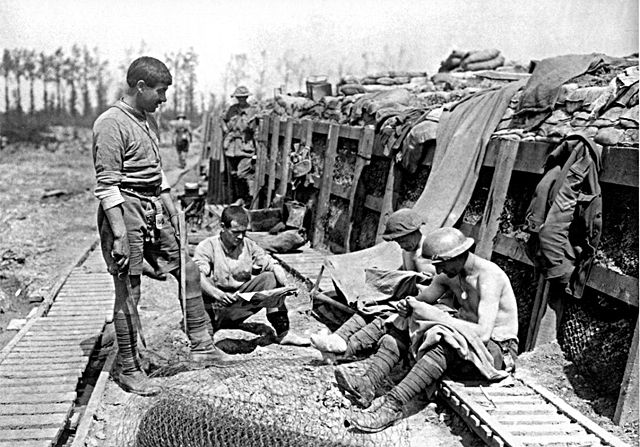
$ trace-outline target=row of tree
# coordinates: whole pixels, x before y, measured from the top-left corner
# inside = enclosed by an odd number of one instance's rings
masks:
[[[60,47],[51,54],[23,48],[4,49],[0,66],[0,75],[4,85],[4,111],[11,113],[32,115],[38,111],[44,111],[47,115],[92,118],[122,93],[126,71],[131,61],[140,55],[151,54],[148,47],[143,40],[137,48],[128,48],[121,63],[114,70],[97,48],[74,45],[67,51]],[[215,95],[199,91],[196,73],[200,58],[193,48],[165,53],[164,60],[175,78],[165,110],[175,116],[179,112],[184,112],[193,120],[199,113],[214,106],[223,107],[233,89],[240,85],[247,85],[258,100],[264,99],[276,86],[286,92],[305,90],[304,83],[309,76],[324,74],[336,80],[348,73],[367,73],[373,69],[403,69],[410,64],[403,46],[396,52],[385,46],[380,58],[369,52],[362,53],[361,61],[343,58],[336,60],[335,67],[323,67],[324,73],[318,73],[317,61],[309,55],[298,55],[289,48],[275,57],[265,50],[251,57],[246,54],[232,54],[222,75],[222,101],[216,101]]]
[[[10,113],[32,115],[40,111],[50,115],[77,117],[93,117],[105,109],[107,105],[122,93],[121,80],[116,85],[109,61],[102,57],[98,48],[89,49],[85,46],[73,45],[68,52],[60,47],[51,54],[23,48],[3,49],[0,71],[4,86],[4,111]],[[179,111],[192,116],[197,112],[196,100],[198,56],[192,48],[185,52],[178,51],[165,54],[165,60],[174,77],[173,94],[169,100],[169,109],[175,114]],[[125,49],[125,60],[119,66],[121,78],[124,80],[129,63],[138,56],[148,54],[146,45],[142,42],[139,49]]]

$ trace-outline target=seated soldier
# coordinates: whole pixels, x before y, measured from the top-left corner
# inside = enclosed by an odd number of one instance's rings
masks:
[[[332,334],[315,334],[311,336],[312,345],[326,356],[327,353],[338,354],[337,359],[350,359],[360,351],[373,348],[385,332],[384,321],[391,314],[387,312],[379,315],[370,316],[366,319],[361,315],[356,313]],[[416,260],[419,255],[418,251],[421,246],[422,236],[420,229],[423,222],[419,215],[413,210],[405,208],[395,211],[386,222],[385,231],[382,237],[387,241],[395,241],[402,250],[402,265],[401,270],[421,272],[425,274],[427,281],[435,275],[435,267],[423,264],[421,269],[416,265]]]
[[[417,361],[401,382],[385,395],[377,399],[371,404],[375,391],[399,361],[403,350],[402,343],[390,335],[383,336],[376,354],[369,359],[370,365],[362,376],[343,371],[337,385],[345,392],[359,398],[370,409],[345,422],[364,432],[377,432],[390,426],[402,418],[402,406],[435,383],[449,370],[461,370],[490,379],[503,378],[514,369],[517,350],[518,317],[516,300],[508,277],[502,269],[494,263],[469,252],[474,243],[473,239],[465,237],[459,230],[448,227],[436,230],[425,237],[422,247],[421,262],[429,262],[434,265],[438,274],[429,286],[422,290],[415,298],[409,297],[398,304],[400,316],[410,316],[410,329],[415,328],[414,322],[433,320],[434,308],[428,305],[435,303],[442,294],[450,290],[453,294],[458,311],[455,319],[443,313],[448,319],[442,319],[448,327],[453,327],[469,340],[469,352],[473,346],[485,351],[485,364],[466,352],[463,360],[462,354],[442,338],[425,348],[425,333],[420,333],[417,338],[412,335],[412,351]]]
[[[221,231],[218,235],[207,238],[198,244],[193,258],[200,270],[202,293],[206,309],[210,316],[214,332],[222,328],[235,328],[246,319],[263,308],[267,309],[267,319],[275,330],[277,343],[303,346],[309,345],[310,341],[289,331],[289,320],[284,295],[269,296],[256,294],[248,301],[240,297],[238,293],[264,291],[287,285],[287,277],[285,271],[261,248],[253,241],[245,237],[249,219],[248,214],[245,209],[239,206],[229,206],[223,210],[221,218]]]

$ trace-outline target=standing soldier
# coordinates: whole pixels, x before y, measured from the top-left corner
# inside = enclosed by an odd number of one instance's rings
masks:
[[[192,134],[190,128],[190,121],[186,119],[186,114],[180,114],[176,117],[175,128],[175,146],[177,151],[180,169],[186,167],[186,158],[189,148],[190,143],[192,140]]]
[[[255,172],[253,160],[256,150],[254,138],[256,123],[257,109],[249,104],[247,100],[250,95],[249,89],[239,85],[231,96],[236,98],[236,102],[229,107],[224,116],[222,126],[224,135],[223,142],[224,153],[226,160],[226,166],[230,175],[232,196],[232,201],[242,199],[248,206],[254,193],[253,189],[255,183],[254,178]]]
[[[141,57],[132,62],[126,75],[128,87],[124,96],[96,119],[93,129],[93,155],[97,183],[94,194],[100,201],[98,212],[98,226],[103,254],[115,285],[114,323],[122,369],[116,378],[125,391],[147,396],[156,394],[161,390],[151,383],[141,368],[137,347],[137,335],[140,329],[137,307],[140,296],[140,277],[145,259],[155,271],[171,274],[178,279],[180,272],[179,246],[177,240],[178,214],[170,194],[170,187],[162,169],[160,155],[157,123],[151,114],[166,100],[166,92],[172,81],[172,76],[163,62],[150,57]],[[186,330],[191,343],[192,359],[196,361],[222,361],[226,355],[214,346],[199,286],[199,269],[189,258],[185,264],[186,279]]]

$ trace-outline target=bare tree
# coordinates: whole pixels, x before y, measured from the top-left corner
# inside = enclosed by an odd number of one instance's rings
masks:
[[[21,86],[21,81],[23,76],[24,64],[24,49],[13,49],[12,52],[13,65],[15,82],[15,86],[14,95],[16,106],[16,110],[19,115],[23,113],[22,103]]]
[[[196,70],[199,62],[198,57],[192,46],[184,55],[183,59],[182,70],[184,74],[183,78],[184,90],[184,95],[185,111],[190,117],[194,117],[195,105],[195,90],[197,81]]]
[[[39,60],[37,76],[40,78],[43,86],[43,110],[47,112],[53,109],[50,105],[49,94],[48,96],[49,91],[48,86],[50,81],[53,81],[52,70],[51,71],[52,65],[51,56],[47,56],[44,52],[40,52],[39,56]]]
[[[226,69],[226,77],[229,83],[235,88],[245,83],[248,79],[248,58],[246,54],[242,53],[243,54],[232,54],[228,62]],[[225,97],[227,92],[225,87]]]
[[[101,112],[106,109],[107,103],[107,85],[109,81],[108,74],[108,61],[102,61],[98,48],[96,46],[93,51],[95,64],[94,68],[95,70],[95,78],[96,100],[97,110]]]
[[[265,96],[266,92],[266,88],[268,69],[268,54],[266,50],[262,50],[260,53],[260,57],[258,65],[255,67],[256,75],[255,81],[256,87],[255,96],[257,100],[262,100]]]
[[[165,53],[165,59],[166,63],[170,68],[173,78],[173,115],[175,116],[178,112],[179,107],[180,89],[181,70],[183,63],[184,56],[179,50],[178,52]]]
[[[277,62],[276,66],[283,86],[286,92],[287,88],[288,90],[289,83],[293,74],[295,65],[294,58],[294,54],[291,49],[287,49],[280,57]]]
[[[24,50],[23,55],[23,64],[24,74],[29,83],[29,112],[32,116],[35,111],[35,101],[34,86],[37,73],[36,58],[36,54],[34,50]]]
[[[60,46],[54,53],[52,57],[52,61],[53,77],[55,84],[56,90],[55,107],[57,115],[62,113],[62,102],[63,104],[62,92],[63,70],[65,61],[63,49]]]
[[[5,102],[5,110],[7,113],[10,112],[10,107],[9,84],[9,78],[14,69],[12,53],[9,49],[4,49],[2,61],[2,69],[4,80]]]
[[[90,98],[90,85],[96,78],[95,70],[96,66],[96,62],[91,53],[86,46],[83,46],[82,51],[82,60],[80,72],[80,88],[82,92],[83,114],[85,117],[93,114],[93,110]]]

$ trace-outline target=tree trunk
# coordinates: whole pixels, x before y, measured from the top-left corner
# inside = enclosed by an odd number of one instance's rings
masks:
[[[35,103],[34,84],[35,80],[34,76],[31,76],[29,80],[30,82],[29,92],[30,106],[29,112],[32,116],[35,112]]]

